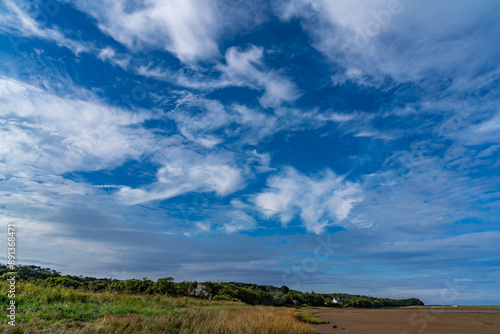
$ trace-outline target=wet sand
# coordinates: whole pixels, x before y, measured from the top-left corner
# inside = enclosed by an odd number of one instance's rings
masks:
[[[321,318],[330,322],[329,324],[315,325],[316,332],[320,334],[340,333],[347,334],[369,333],[374,334],[408,334],[412,333],[437,334],[445,334],[449,333],[460,334],[500,334],[500,307],[471,307],[458,308],[444,307],[415,307],[383,309],[316,309],[314,313]]]

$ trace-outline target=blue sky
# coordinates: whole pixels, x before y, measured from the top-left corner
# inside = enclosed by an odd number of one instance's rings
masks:
[[[249,1],[152,0],[136,1],[49,0],[36,2],[3,0],[0,5],[0,221],[17,225],[19,262],[53,268],[66,273],[119,278],[166,277],[193,280],[239,281],[288,286],[302,291],[343,292],[398,298],[417,297],[430,304],[500,304],[500,245],[500,43],[500,4],[496,1],[363,1],[289,0]]]

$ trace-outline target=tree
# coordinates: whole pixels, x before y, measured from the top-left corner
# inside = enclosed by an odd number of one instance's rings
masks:
[[[175,286],[174,279],[171,277],[167,277],[165,278],[161,278],[157,280],[154,284],[154,291],[161,294],[166,295],[174,295],[175,293]]]
[[[45,281],[48,285],[53,286],[62,286],[72,288],[78,288],[82,286],[82,283],[67,277],[50,277],[46,279],[45,280]]]

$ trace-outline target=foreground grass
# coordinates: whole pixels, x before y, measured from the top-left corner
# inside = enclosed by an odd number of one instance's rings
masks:
[[[330,323],[327,321],[322,319],[317,316],[311,311],[306,311],[302,310],[301,312],[300,310],[300,319],[305,322],[311,324],[325,324]]]
[[[285,333],[311,334],[315,332],[311,325],[302,321],[299,311],[293,308],[256,306],[251,306],[240,303],[219,301],[209,302],[204,300],[189,298],[177,298],[155,295],[135,295],[108,293],[95,293],[63,288],[44,287],[36,284],[24,282],[17,284],[16,313],[16,328],[7,324],[8,317],[3,317],[0,327],[1,333],[78,333],[82,334],[105,333],[220,333],[235,333],[239,334],[262,333],[280,334]],[[0,286],[0,300],[4,315],[9,301],[7,297],[7,285],[3,281]]]

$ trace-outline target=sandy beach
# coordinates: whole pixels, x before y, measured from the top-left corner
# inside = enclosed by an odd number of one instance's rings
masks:
[[[315,314],[331,323],[315,326],[316,331],[321,334],[340,333],[353,333],[390,334],[394,333],[403,334],[415,333],[436,334],[444,334],[448,333],[461,334],[486,334],[500,333],[500,307],[476,307],[472,306],[459,308],[443,307],[423,307],[419,308],[413,307],[394,309],[317,309]]]

